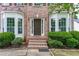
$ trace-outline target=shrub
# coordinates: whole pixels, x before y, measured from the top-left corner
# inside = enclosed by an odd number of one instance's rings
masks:
[[[61,41],[65,44],[66,39],[72,38],[72,35],[68,32],[49,32],[48,35],[48,37],[52,39],[53,40],[57,40]]]
[[[73,38],[69,39],[66,39],[66,43],[67,47],[71,48],[75,48],[78,44],[78,40],[77,40]]]
[[[14,40],[15,36],[13,33],[9,32],[3,32],[5,33],[0,33],[0,47],[5,47],[11,44],[11,41]]]
[[[72,34],[73,38],[77,39],[79,42],[79,32],[77,31],[71,31],[70,33]]]
[[[63,43],[61,41],[55,40],[48,40],[48,43],[49,47],[59,48],[63,47]]]
[[[21,45],[23,41],[24,40],[20,37],[18,37],[14,39],[11,43],[14,45]]]

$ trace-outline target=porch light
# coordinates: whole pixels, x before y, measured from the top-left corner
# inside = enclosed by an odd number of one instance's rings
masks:
[[[37,13],[36,17],[38,18],[39,15]]]

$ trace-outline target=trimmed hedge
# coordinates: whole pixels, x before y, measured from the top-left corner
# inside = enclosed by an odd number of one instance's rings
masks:
[[[15,36],[13,33],[9,32],[2,32],[4,33],[0,33],[0,48],[5,47],[10,45],[12,40],[14,40]]]
[[[66,39],[66,41],[67,47],[71,48],[75,48],[78,44],[78,40],[77,40],[73,38],[69,39]]]
[[[77,39],[79,42],[79,32],[77,31],[71,31],[70,33],[72,34],[73,38]]]
[[[60,48],[64,47],[69,48],[79,48],[79,32],[77,31],[73,31],[69,32],[50,32],[49,31],[48,36],[50,39],[49,38],[48,43],[49,47],[59,48],[60,46]]]
[[[52,39],[53,40],[57,40],[61,41],[65,44],[66,39],[72,38],[72,35],[68,32],[48,32],[48,37]]]
[[[68,32],[48,32],[48,36],[51,38],[52,38],[59,39],[57,38],[65,39],[72,38],[72,35]]]
[[[59,48],[63,47],[63,43],[61,41],[55,40],[48,40],[48,43],[49,47]]]

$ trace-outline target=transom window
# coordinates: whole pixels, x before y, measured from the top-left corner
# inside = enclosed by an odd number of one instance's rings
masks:
[[[18,18],[18,34],[22,34],[22,19],[20,18]]]
[[[51,30],[52,32],[55,31],[55,20],[53,19],[51,19]]]
[[[24,6],[24,3],[16,3],[17,6]]]
[[[37,6],[41,6],[41,3],[36,3],[33,5]]]
[[[66,18],[63,18],[59,19],[59,30],[62,31],[66,31]]]
[[[7,18],[7,32],[13,32],[14,34],[14,27],[15,25],[14,18]]]
[[[30,3],[29,2],[29,6],[32,6],[34,4]]]

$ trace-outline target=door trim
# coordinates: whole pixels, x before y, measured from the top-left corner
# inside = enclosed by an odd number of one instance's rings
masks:
[[[36,18],[30,18],[30,34],[31,36],[35,36],[34,33],[34,19]],[[40,18],[41,20],[41,35],[37,35],[40,36],[44,36],[45,31],[44,33],[45,29],[45,18]],[[43,27],[42,28],[42,26],[43,26]]]

